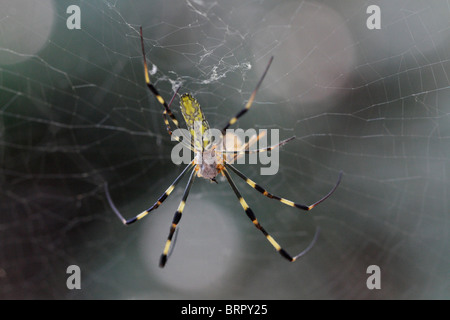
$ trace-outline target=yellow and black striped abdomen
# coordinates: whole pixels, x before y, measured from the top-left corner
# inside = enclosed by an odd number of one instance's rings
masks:
[[[199,150],[204,150],[210,142],[210,138],[207,131],[210,127],[202,111],[198,102],[194,97],[187,93],[186,93],[181,96],[180,107],[188,129],[189,130],[193,140],[194,147]]]

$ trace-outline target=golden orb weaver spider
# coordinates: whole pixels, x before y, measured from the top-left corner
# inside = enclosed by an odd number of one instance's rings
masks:
[[[229,151],[217,152],[211,141],[203,140],[191,142],[191,148],[195,153],[195,157],[152,206],[134,217],[126,220],[115,206],[110,196],[106,182],[105,191],[109,205],[125,226],[141,219],[161,205],[170,195],[187,172],[191,171],[182,199],[173,218],[169,233],[160,260],[160,267],[164,267],[172,248],[178,225],[182,215],[192,184],[197,176],[216,182],[215,177],[220,174],[225,177],[239,201],[246,214],[256,228],[260,230],[272,246],[288,261],[293,262],[306,253],[313,245],[317,237],[317,232],[309,246],[297,255],[292,256],[278,244],[275,240],[262,226],[238,190],[229,173],[228,168],[253,188],[268,198],[277,200],[286,205],[308,211],[328,198],[337,188],[341,180],[342,170],[336,183],[329,193],[311,205],[300,204],[272,194],[237,170],[230,162],[225,153]],[[187,125],[195,141],[194,121],[200,121],[202,132],[210,128],[197,101],[189,94],[182,94],[181,99],[181,110]],[[148,88],[164,108],[163,117],[168,132],[172,137],[172,129],[168,117],[175,127],[179,130],[179,122],[171,111],[170,106],[178,91],[174,95],[168,105],[150,81],[144,46],[142,27],[140,27],[140,36],[143,58],[146,84]],[[262,75],[244,108],[233,117],[229,121],[222,130],[222,134],[251,108],[256,94],[274,58],[271,57]],[[238,151],[231,152],[233,160],[239,154],[255,152],[266,152],[278,147],[292,140],[294,136],[270,147],[251,151],[248,148],[249,142]],[[177,141],[181,142],[178,137],[173,136]],[[206,161],[198,161],[202,158]]]

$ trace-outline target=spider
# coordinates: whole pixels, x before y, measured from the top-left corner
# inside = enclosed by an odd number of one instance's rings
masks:
[[[301,204],[272,194],[239,171],[231,163],[237,156],[254,152],[268,152],[292,140],[294,137],[282,141],[276,145],[266,148],[248,151],[250,141],[237,151],[233,151],[228,156],[229,151],[218,151],[216,144],[203,134],[209,127],[204,115],[197,100],[189,94],[182,94],[181,99],[181,111],[193,138],[189,147],[195,154],[194,160],[192,160],[152,206],[130,219],[125,219],[115,206],[110,196],[106,182],[105,189],[107,199],[112,209],[124,225],[129,225],[143,218],[156,209],[168,198],[182,178],[190,171],[190,175],[182,199],[173,218],[169,233],[160,260],[159,266],[164,267],[173,248],[176,236],[177,227],[180,221],[191,188],[196,177],[207,179],[217,183],[215,178],[220,174],[226,178],[246,214],[256,228],[262,232],[265,237],[281,256],[291,262],[295,261],[309,250],[315,242],[318,232],[309,246],[297,255],[293,256],[281,247],[278,243],[263,227],[257,219],[254,213],[242,196],[232,179],[229,170],[233,172],[251,187],[265,196],[289,206],[308,211],[328,198],[337,188],[341,180],[342,170],[334,187],[321,199],[310,205]],[[163,117],[168,133],[181,143],[180,138],[174,135],[169,119],[175,127],[179,129],[179,123],[169,107],[178,93],[178,89],[168,104],[150,81],[144,45],[142,27],[140,27],[140,36],[143,58],[146,84],[148,88],[164,108]],[[273,60],[271,57],[262,75],[244,108],[228,121],[221,131],[224,135],[227,129],[249,110],[254,100],[256,94]],[[201,124],[199,128],[194,129],[194,121]]]

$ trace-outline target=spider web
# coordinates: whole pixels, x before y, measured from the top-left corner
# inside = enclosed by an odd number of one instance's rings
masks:
[[[448,1],[209,1],[203,0],[125,1],[27,1],[3,1],[0,10],[0,298],[171,298],[264,299],[337,298],[394,299],[450,298],[449,275],[450,65],[450,5]],[[115,204],[128,219],[154,203],[183,168],[172,163],[170,156],[173,145],[162,121],[162,109],[145,86],[138,30],[142,25],[152,81],[168,101],[178,86],[197,97],[211,126],[219,128],[244,106],[271,56],[276,57],[249,113],[238,122],[239,128],[280,129],[280,139],[296,137],[280,151],[280,170],[275,176],[259,176],[259,165],[238,165],[240,170],[275,194],[309,205],[331,190],[341,169],[345,173],[336,194],[307,214],[261,196],[236,177],[235,182],[265,228],[293,255],[307,247],[320,226],[319,238],[310,252],[292,265],[281,258],[248,219],[225,180],[216,185],[198,178],[192,188],[180,226],[176,247],[165,269],[156,267],[186,180],[159,209],[132,227],[123,227],[106,201],[104,185],[107,181]],[[81,8],[81,30],[66,29],[67,6],[75,4]],[[67,267],[74,264],[81,268],[81,290],[66,289]],[[381,8],[381,30],[368,30],[366,7],[375,4]],[[377,264],[381,270],[381,290],[368,290],[366,267]]]

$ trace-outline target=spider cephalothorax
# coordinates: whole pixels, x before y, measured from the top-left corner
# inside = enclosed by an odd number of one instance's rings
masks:
[[[197,175],[206,179],[213,179],[220,173],[223,166],[223,159],[221,155],[216,153],[215,148],[201,152],[197,152],[195,157],[194,164],[196,164],[198,169]]]

